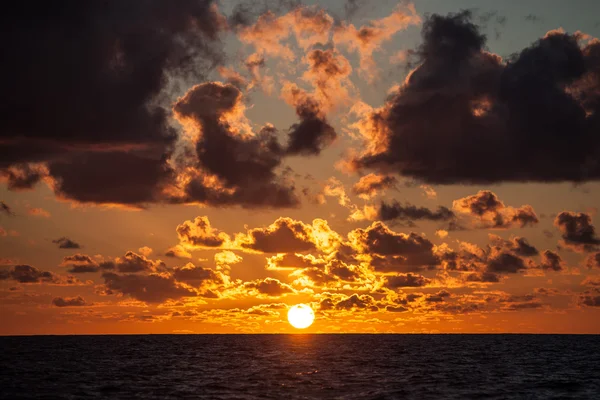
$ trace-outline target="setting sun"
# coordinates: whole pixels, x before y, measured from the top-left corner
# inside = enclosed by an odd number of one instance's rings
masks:
[[[288,312],[288,320],[292,326],[298,329],[304,329],[310,326],[314,322],[315,316],[313,311],[311,307],[305,304],[299,304],[290,308]]]

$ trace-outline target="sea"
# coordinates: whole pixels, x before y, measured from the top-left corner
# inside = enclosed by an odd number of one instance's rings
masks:
[[[36,336],[0,337],[0,399],[331,399],[600,399],[600,335],[430,335],[295,334],[291,335],[212,335]]]

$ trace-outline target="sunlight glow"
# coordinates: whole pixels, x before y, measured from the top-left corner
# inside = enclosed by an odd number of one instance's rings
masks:
[[[309,305],[303,304],[299,304],[290,308],[288,312],[288,320],[292,326],[298,329],[304,329],[308,327],[314,322],[315,316],[313,311]]]

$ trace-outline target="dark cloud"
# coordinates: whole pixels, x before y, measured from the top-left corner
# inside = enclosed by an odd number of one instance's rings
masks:
[[[405,257],[394,255],[381,256],[376,254],[371,254],[370,266],[377,272],[414,272],[419,271],[424,269],[426,267],[423,265],[417,265],[407,264],[407,260]]]
[[[102,276],[104,279],[106,288],[110,291],[119,293],[147,303],[161,303],[170,299],[177,300],[183,297],[193,297],[198,295],[196,291],[179,283],[171,276],[167,274],[152,274],[148,275],[134,274],[121,275],[110,272],[105,272]]]
[[[276,279],[268,277],[262,280],[258,280],[251,282],[247,282],[243,285],[245,289],[255,289],[259,293],[267,296],[274,297],[278,297],[289,293],[293,293],[294,291],[288,284],[283,283]]]
[[[580,47],[581,35],[554,31],[503,62],[500,57],[485,50],[486,38],[472,21],[471,12],[464,11],[457,14],[429,16],[423,25],[423,42],[417,52],[419,59],[418,67],[410,73],[404,84],[385,106],[368,117],[376,128],[371,132],[363,132],[372,139],[362,154],[353,160],[354,167],[375,169],[384,172],[394,171],[426,182],[443,184],[460,183],[522,182],[533,181],[549,182],[594,180],[600,178],[599,150],[600,142],[596,133],[600,126],[600,56],[600,41],[591,41]]]
[[[52,304],[57,307],[67,307],[82,306],[86,306],[87,304],[83,297],[79,296],[76,297],[68,298],[58,297],[56,297],[52,300]]]
[[[511,251],[519,256],[526,257],[531,257],[540,254],[536,247],[531,245],[526,238],[522,237],[515,237],[508,240],[504,240],[501,238],[490,234],[492,243],[500,247]]]
[[[425,297],[425,301],[431,303],[436,303],[443,302],[448,298],[452,296],[449,292],[445,290],[442,290],[434,294],[430,294],[426,296]]]
[[[81,247],[79,244],[66,237],[62,237],[53,241],[51,242],[59,245],[57,246],[61,249],[80,249]]]
[[[197,201],[215,206],[241,205],[245,207],[290,207],[299,204],[292,185],[285,182],[282,176],[277,175],[276,169],[281,166],[284,150],[276,139],[274,127],[267,126],[254,136],[245,135],[236,131],[234,120],[229,122],[223,117],[225,113],[241,110],[241,93],[235,86],[210,82],[192,87],[174,106],[174,111],[181,124],[194,126],[198,135],[195,145],[195,154],[186,161],[192,167],[200,170],[185,187],[183,197],[173,198],[173,202]],[[205,174],[209,174],[217,178],[218,182],[204,180]]]
[[[390,289],[395,290],[400,288],[411,287],[422,287],[428,285],[431,281],[431,280],[421,275],[409,273],[405,274],[400,274],[393,276],[386,277],[386,281],[385,286]]]
[[[11,279],[21,283],[46,283],[58,285],[69,285],[80,284],[79,280],[71,276],[63,276],[55,274],[49,271],[42,271],[35,267],[28,265],[16,265],[9,269],[0,269],[0,280],[6,280]]]
[[[0,176],[5,176],[7,180],[7,185],[8,189],[13,191],[30,189],[42,179],[46,174],[43,168],[33,166],[29,164],[21,164],[2,170],[0,168]]]
[[[453,201],[453,207],[456,211],[473,218],[477,221],[476,227],[482,228],[503,229],[507,229],[516,225],[522,228],[539,223],[539,220],[533,208],[529,205],[524,205],[518,208],[507,206],[491,191],[483,190],[473,195]]]
[[[586,267],[590,269],[595,268],[600,268],[600,252],[597,252],[597,253],[589,255],[586,260]]]
[[[504,240],[498,236],[490,235],[491,244],[483,248],[464,242],[460,243],[460,249],[456,251],[448,251],[441,256],[443,268],[449,271],[454,271],[465,273],[462,277],[466,282],[475,282],[493,283],[500,282],[502,275],[513,274],[540,267],[529,257],[540,253],[533,246],[529,245],[527,240],[517,237],[510,240]]]
[[[579,296],[579,303],[582,305],[590,307],[600,307],[600,290],[596,288],[595,288],[585,292]]]
[[[173,270],[173,277],[179,281],[191,284],[194,286],[202,286],[209,283],[223,283],[221,277],[215,273],[215,271],[209,268],[205,268],[188,263],[188,264],[182,267],[178,267]]]
[[[15,215],[10,206],[3,201],[0,201],[0,213],[10,216],[14,216]]]
[[[64,257],[61,266],[69,268],[67,272],[74,273],[87,273],[98,272],[100,269],[100,265],[89,256],[84,254],[76,254]]]
[[[564,211],[557,215],[554,221],[554,225],[560,230],[564,244],[573,250],[578,251],[585,251],[587,252],[597,250],[600,246],[600,238],[596,236],[595,228],[592,224],[591,218],[589,214]]]
[[[413,232],[407,234],[401,233],[397,233],[391,230],[382,222],[376,222],[366,229],[357,229],[349,233],[349,237],[354,248],[358,253],[372,254],[372,253],[383,256],[399,256],[403,258],[405,265],[421,266],[422,265],[435,265],[439,264],[439,259],[433,253],[433,243],[424,237]]]
[[[453,211],[443,206],[438,207],[438,209],[434,211],[426,207],[419,207],[414,205],[408,204],[403,205],[396,201],[390,204],[387,204],[382,201],[378,214],[379,218],[383,221],[413,221],[418,220],[441,221],[449,221],[454,220],[456,216]]]
[[[311,227],[301,222],[286,217],[279,218],[268,227],[264,228],[255,228],[248,231],[246,235],[241,241],[241,247],[266,253],[289,253],[310,251],[316,249],[312,236]]]
[[[200,78],[222,58],[217,35],[226,26],[211,0],[183,0],[175,5],[156,0],[138,3],[109,0],[84,2],[70,1],[60,4],[40,3],[33,13],[30,5],[19,4],[2,14],[1,22],[6,34],[3,49],[6,60],[0,67],[2,75],[11,77],[4,87],[1,104],[2,116],[0,126],[0,166],[8,177],[9,186],[16,189],[30,187],[42,178],[42,173],[27,166],[30,162],[47,162],[49,175],[59,196],[83,202],[128,204],[136,205],[157,200],[159,188],[171,178],[171,172],[166,163],[176,139],[175,131],[169,126],[169,111],[162,106],[167,87],[184,80]],[[13,166],[22,171],[14,174]]]
[[[322,110],[322,106],[320,102],[300,89],[294,86],[290,89],[289,100],[294,106],[300,121],[289,128],[286,154],[291,155],[302,155],[306,156],[319,155],[322,150],[329,145],[336,139],[337,135],[334,129],[327,121]],[[312,54],[320,50],[315,50]]]
[[[399,181],[395,177],[387,175],[368,174],[360,178],[360,179],[357,183],[353,185],[352,190],[353,192],[361,197],[369,198],[375,195],[379,192],[386,189],[395,187]]]
[[[340,299],[324,298],[320,303],[320,309],[325,310],[337,309],[340,310],[352,310],[357,309],[361,310],[378,311],[378,307],[374,298],[368,294],[359,295],[355,293],[349,296],[345,296]]]
[[[525,262],[522,258],[517,256],[513,254],[502,252],[493,256],[488,260],[487,268],[487,272],[496,273],[517,273],[524,270],[528,268]]]
[[[158,272],[166,268],[165,264],[160,260],[156,261],[149,260],[149,259],[132,251],[128,251],[123,257],[118,257],[111,261],[105,261],[99,264],[101,269],[110,270],[116,269],[118,272],[127,273],[152,272]]]
[[[65,198],[74,199],[82,203],[108,203],[123,204],[138,207],[145,203],[160,201],[160,191],[163,185],[166,185],[169,179],[174,177],[174,172],[167,164],[167,156],[155,149],[142,152],[137,151],[131,152],[112,151],[104,152],[82,152],[73,154],[67,159],[62,159],[50,162],[48,166],[50,173],[54,180],[56,194]]]
[[[560,271],[564,270],[564,263],[561,257],[555,252],[549,250],[545,250],[542,254],[542,260],[540,264],[540,267],[545,270]]]

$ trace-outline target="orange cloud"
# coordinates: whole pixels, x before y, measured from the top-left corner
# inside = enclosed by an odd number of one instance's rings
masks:
[[[415,25],[420,23],[421,19],[417,14],[413,4],[409,4],[405,6],[400,5],[395,9],[393,13],[386,17],[372,21],[367,25],[362,26],[358,29],[352,24],[343,23],[334,29],[333,41],[337,44],[345,46],[351,51],[360,53],[360,72],[371,82],[377,75],[377,68],[373,57],[373,53],[381,49],[381,45],[386,41],[390,40],[393,35],[411,25]]]

